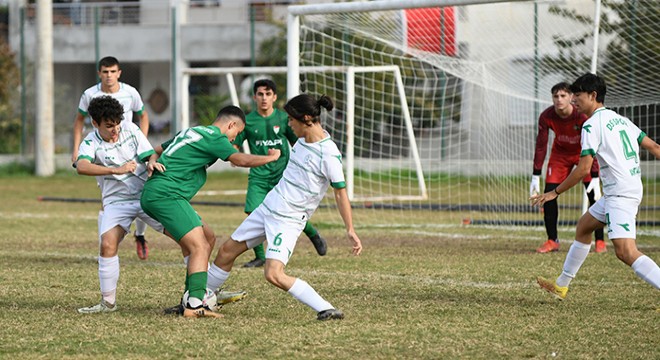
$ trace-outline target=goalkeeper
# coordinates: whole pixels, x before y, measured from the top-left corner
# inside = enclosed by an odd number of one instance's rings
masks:
[[[581,148],[581,131],[583,123],[588,119],[586,115],[578,113],[576,108],[571,104],[572,96],[568,83],[562,82],[553,86],[551,90],[553,105],[544,110],[539,116],[532,178],[530,186],[530,196],[540,194],[540,177],[547,150],[549,130],[554,132],[554,139],[547,167],[544,193],[554,190],[569,174],[579,161]],[[543,243],[535,252],[544,253],[559,251],[559,241],[557,233],[558,211],[557,199],[543,203],[545,226],[548,240]],[[583,178],[590,206],[601,197],[599,178],[599,164],[594,161],[589,175]],[[606,251],[602,228],[595,231],[596,242],[595,251],[599,253]]]
[[[246,129],[232,142],[237,149],[246,139],[251,153],[257,155],[266,155],[269,149],[278,149],[282,152],[280,159],[274,162],[265,165],[250,169],[245,207],[244,211],[249,214],[261,204],[269,191],[279,182],[288,163],[290,151],[289,144],[293,145],[298,139],[289,126],[286,112],[274,108],[274,104],[277,99],[276,83],[268,79],[260,79],[253,84],[253,98],[257,109],[246,115]],[[307,222],[303,231],[313,244],[318,254],[322,256],[327,253],[327,245],[325,241],[311,223]],[[245,264],[244,267],[262,267],[265,263],[264,245],[260,244],[254,248],[255,259]]]

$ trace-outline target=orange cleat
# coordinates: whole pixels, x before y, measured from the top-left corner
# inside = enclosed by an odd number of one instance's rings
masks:
[[[559,243],[554,240],[550,239],[549,239],[544,243],[537,249],[536,250],[537,253],[542,253],[557,252],[559,249]]]
[[[602,253],[607,252],[606,244],[604,240],[596,240],[595,247],[595,252],[598,253]]]

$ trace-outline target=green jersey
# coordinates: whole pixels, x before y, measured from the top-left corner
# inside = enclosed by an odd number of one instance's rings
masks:
[[[153,176],[145,183],[145,188],[164,196],[177,195],[189,200],[196,194],[206,181],[206,168],[214,163],[219,159],[225,161],[233,154],[237,152],[228,139],[217,126],[198,126],[181,131],[173,138],[162,144],[163,152],[157,161],[165,166],[165,172],[154,171]]]
[[[270,183],[279,181],[287,165],[290,154],[289,144],[293,145],[298,139],[292,130],[288,125],[288,115],[283,111],[275,108],[273,112],[269,117],[263,117],[256,111],[249,113],[246,117],[246,125],[244,131],[239,134],[234,141],[233,144],[240,146],[246,139],[251,153],[257,155],[267,155],[269,149],[278,149],[282,152],[278,160],[261,166],[250,169],[249,177],[249,181],[266,181]]]

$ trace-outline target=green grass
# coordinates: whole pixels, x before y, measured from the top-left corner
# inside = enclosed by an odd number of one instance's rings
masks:
[[[317,322],[314,311],[264,281],[261,270],[235,268],[227,284],[229,288],[249,291],[247,300],[223,307],[224,318],[190,320],[161,314],[162,309],[173,305],[180,299],[185,272],[176,243],[149,229],[150,252],[149,261],[138,261],[131,236],[120,247],[121,273],[118,294],[119,312],[100,315],[78,315],[75,309],[98,302],[96,215],[99,203],[38,202],[37,196],[96,198],[100,195],[93,179],[64,172],[49,178],[14,176],[0,178],[0,240],[0,358],[186,358],[195,357],[252,359],[256,358],[323,359],[553,358],[574,359],[660,359],[660,319],[658,291],[636,277],[632,270],[617,260],[612,252],[590,255],[571,288],[567,301],[558,302],[535,287],[535,276],[557,276],[570,243],[564,242],[559,253],[541,256],[533,253],[545,235],[542,228],[479,227],[441,224],[444,213],[424,214],[426,225],[411,225],[400,220],[388,221],[389,212],[383,210],[381,224],[356,225],[365,247],[363,256],[354,257],[333,212],[326,209],[312,219],[329,241],[329,254],[320,258],[304,236],[300,241],[286,271],[307,281],[324,297],[347,314],[343,321]],[[221,244],[244,218],[241,207],[198,206],[199,213],[214,229]],[[243,173],[212,174],[204,190],[234,190],[246,187]],[[660,263],[660,243],[655,229],[645,229],[637,239],[642,251]],[[198,200],[242,201],[242,197],[215,195]],[[561,239],[571,239],[573,229],[561,227]],[[252,258],[251,252],[239,257],[239,265]]]

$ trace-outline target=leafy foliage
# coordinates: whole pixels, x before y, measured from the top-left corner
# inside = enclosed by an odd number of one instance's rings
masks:
[[[660,39],[657,35],[660,31],[660,8],[654,1],[626,1],[604,0],[600,26],[601,33],[613,36],[613,40],[608,43],[605,53],[599,57],[603,59],[598,73],[606,79],[609,86],[625,88],[629,99],[648,97],[648,90],[657,88],[657,75],[660,71],[660,62],[658,56],[660,52]],[[555,37],[554,42],[559,50],[558,56],[547,56],[542,59],[542,71],[547,74],[559,71],[577,77],[590,67],[591,58],[587,55],[575,53],[574,46],[583,45],[593,38],[593,33],[589,31],[575,38]],[[549,8],[550,13],[584,24],[593,24],[593,17],[580,14],[574,10],[554,5]]]
[[[2,74],[2,81],[0,81],[0,153],[15,153],[19,151],[20,145],[21,124],[16,111],[15,106],[18,95],[16,90],[19,84],[19,76],[18,69],[15,63],[15,56],[4,39],[0,38],[0,74]]]

